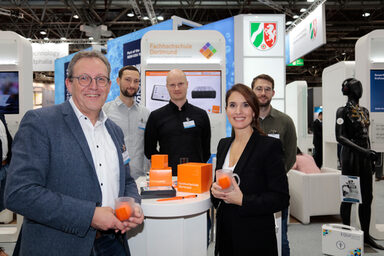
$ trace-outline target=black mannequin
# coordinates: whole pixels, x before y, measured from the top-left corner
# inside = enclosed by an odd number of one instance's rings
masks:
[[[373,164],[377,157],[377,153],[370,149],[370,142],[368,133],[368,129],[370,124],[369,117],[369,112],[366,108],[359,106],[359,100],[362,95],[362,86],[361,82],[352,78],[348,78],[342,84],[342,94],[348,96],[348,100],[345,107],[341,107],[337,110],[336,117],[336,139],[342,146],[340,159],[343,175],[360,176],[360,183],[362,199],[362,204],[359,205],[359,217],[361,228],[364,232],[364,242],[374,248],[384,250],[384,247],[376,243],[369,234],[370,218],[371,214],[372,190],[372,172],[374,168]],[[350,225],[351,203],[346,203],[342,202],[340,209],[340,214],[344,225]]]

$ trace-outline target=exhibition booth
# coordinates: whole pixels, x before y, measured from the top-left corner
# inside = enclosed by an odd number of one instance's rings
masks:
[[[306,81],[294,81],[286,86],[286,59],[292,60],[306,53],[295,51],[290,41],[296,36],[294,31],[287,39],[284,29],[286,16],[265,14],[255,15],[240,15],[205,25],[201,25],[177,17],[109,41],[106,48],[98,46],[84,50],[97,50],[104,52],[111,64],[111,77],[112,85],[107,101],[115,99],[120,93],[116,80],[120,68],[126,65],[135,65],[141,72],[141,86],[136,99],[152,111],[167,104],[169,96],[166,86],[166,76],[171,69],[178,68],[185,72],[189,85],[187,101],[205,110],[209,116],[212,134],[211,145],[212,156],[209,162],[213,164],[211,172],[214,176],[216,150],[219,139],[231,135],[231,127],[226,118],[225,107],[225,93],[235,82],[250,85],[254,77],[263,73],[271,75],[275,81],[275,95],[272,102],[273,107],[288,114],[293,120],[296,128],[297,144],[305,153],[312,149],[312,136],[308,134],[308,87]],[[363,85],[363,94],[360,104],[370,110],[370,132],[372,149],[378,152],[384,152],[384,30],[375,30],[356,41],[356,60],[340,62],[324,69],[322,76],[323,138],[323,168],[320,174],[309,176],[292,170],[289,177],[291,196],[291,214],[304,224],[310,223],[310,216],[338,214],[341,200],[339,195],[331,197],[340,191],[338,153],[335,131],[337,109],[345,104],[346,98],[341,91],[341,84],[347,78],[357,78]],[[129,232],[129,245],[133,255],[202,256],[207,254],[207,215],[212,208],[209,191],[194,193],[178,191],[176,196],[198,195],[194,198],[171,201],[160,201],[156,198],[144,198],[141,205],[146,219],[138,228]],[[16,132],[21,119],[27,110],[32,108],[32,72],[32,51],[30,42],[15,33],[0,31],[0,79],[10,81],[12,93],[1,92],[0,112],[7,115],[7,122],[12,134]],[[75,53],[55,60],[55,105],[66,101],[70,96],[65,87],[66,70]],[[16,225],[0,225],[0,242],[15,242],[23,219],[18,215]],[[375,195],[372,203],[371,232],[373,237],[384,240],[384,224],[376,224]],[[270,44],[258,43],[254,36],[261,25],[273,40]],[[281,255],[281,218],[279,212],[275,216],[279,255]],[[353,207],[351,226],[360,228],[356,203]],[[136,180],[139,190],[149,184],[145,176]],[[190,26],[189,30],[177,30],[181,24]],[[319,40],[314,47],[321,45],[324,41]],[[323,36],[326,31],[319,31]]]
[[[32,48],[30,42],[16,33],[7,31],[0,31],[0,113],[5,115],[10,133],[14,136],[19,126],[20,121],[26,112],[33,108],[33,99],[32,84],[33,80],[32,69]],[[22,222],[22,216],[17,215],[15,224],[10,224],[13,220],[13,213],[6,209],[0,213],[0,221],[7,224],[0,225],[0,242],[16,242]]]

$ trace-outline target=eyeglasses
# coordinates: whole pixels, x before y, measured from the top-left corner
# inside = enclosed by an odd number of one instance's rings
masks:
[[[270,93],[272,92],[272,88],[270,87],[266,87],[259,86],[255,87],[255,90],[260,93],[264,91],[266,92],[264,93]]]
[[[85,87],[89,86],[92,82],[92,80],[95,80],[98,87],[105,87],[109,84],[107,83],[111,80],[108,77],[104,76],[97,76],[93,78],[87,74],[83,74],[76,77],[71,77],[71,79],[74,78],[78,79],[80,86]]]

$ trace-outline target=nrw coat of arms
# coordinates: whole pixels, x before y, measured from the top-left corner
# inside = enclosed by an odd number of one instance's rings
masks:
[[[277,35],[277,23],[269,22],[251,22],[250,27],[250,39],[252,44],[259,50],[268,50],[273,47],[276,43]]]

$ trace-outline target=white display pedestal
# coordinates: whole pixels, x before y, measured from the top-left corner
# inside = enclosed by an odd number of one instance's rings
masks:
[[[210,191],[202,194],[198,194],[198,198],[158,202],[157,199],[143,199],[141,205],[145,218],[144,223],[133,230],[127,233],[129,247],[132,256],[207,256],[207,211],[211,208]],[[277,243],[278,247],[278,255],[281,256],[282,246],[281,219],[281,211],[274,214],[275,218]],[[145,182],[145,177],[141,177],[136,180],[138,187]],[[189,193],[177,192],[177,196],[192,195]],[[212,224],[212,229],[216,226]]]
[[[134,230],[128,233],[128,239],[131,255],[150,256],[203,256],[207,255],[207,210],[211,207],[210,194],[211,193],[207,192],[202,194],[198,194],[198,198],[159,202],[155,199],[143,199],[141,205],[144,213],[145,219],[144,223]],[[188,195],[190,193],[179,193],[178,191],[177,196]]]

